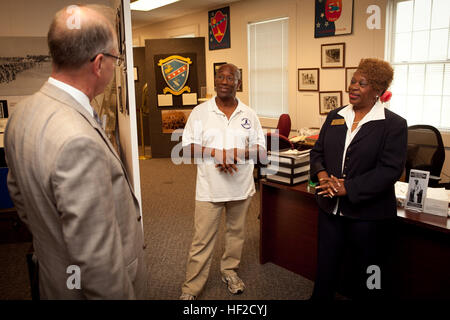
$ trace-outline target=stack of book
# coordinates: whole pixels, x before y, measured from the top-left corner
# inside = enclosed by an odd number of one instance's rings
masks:
[[[310,162],[310,150],[301,151],[285,149],[278,152],[273,151],[269,152],[269,165],[265,168],[267,180],[281,183],[289,185],[293,185],[309,180]]]

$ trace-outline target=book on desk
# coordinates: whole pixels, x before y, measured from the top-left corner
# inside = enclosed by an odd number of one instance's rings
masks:
[[[278,152],[270,151],[268,157],[269,163],[265,169],[266,175],[266,180],[281,183],[288,185],[293,185],[309,180],[310,160],[309,150],[301,151],[284,149]]]

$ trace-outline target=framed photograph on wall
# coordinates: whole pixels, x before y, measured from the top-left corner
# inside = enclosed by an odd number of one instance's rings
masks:
[[[328,37],[340,35],[351,34],[352,32],[353,10],[353,0],[337,0],[331,1],[319,0],[315,0],[314,38]]]
[[[6,100],[0,100],[0,118],[8,118],[8,101]]]
[[[298,70],[298,91],[319,91],[319,75],[320,73],[319,68],[301,68],[299,69]]]
[[[331,44],[321,44],[321,68],[345,68],[345,43],[335,43]]]
[[[227,63],[228,62],[216,62],[218,63],[213,63],[214,71],[214,78],[216,77],[217,69],[218,71],[219,67]]]
[[[243,90],[243,81],[242,83],[243,76],[242,72],[243,72],[241,68],[239,68],[240,74],[240,85],[239,83],[237,90],[235,91],[240,92],[244,91]]]
[[[186,124],[192,109],[179,109],[175,110],[161,110],[162,128],[162,133],[171,133],[178,129],[183,129]]]
[[[335,109],[340,107],[342,104],[342,91],[323,91],[319,92],[319,113],[322,115],[328,114],[331,111]]]
[[[357,67],[346,67],[345,70],[345,91],[348,92],[349,92],[349,88],[351,81],[352,78],[354,73],[357,69]]]
[[[228,6],[226,7],[209,11],[208,14],[209,46],[209,50],[214,50],[221,49],[230,48],[230,7]]]
[[[123,7],[123,2],[122,0],[121,6],[118,7],[116,13],[116,30],[118,43],[119,51],[119,55],[121,56],[126,53],[125,52],[125,28],[123,12],[124,12]]]

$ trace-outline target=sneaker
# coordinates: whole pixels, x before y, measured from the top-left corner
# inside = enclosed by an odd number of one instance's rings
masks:
[[[222,277],[222,281],[227,284],[228,288],[229,291],[233,294],[239,294],[243,292],[245,288],[244,282],[236,275],[223,275]]]
[[[190,294],[186,293],[182,293],[179,299],[180,300],[195,300],[196,298],[196,297]]]

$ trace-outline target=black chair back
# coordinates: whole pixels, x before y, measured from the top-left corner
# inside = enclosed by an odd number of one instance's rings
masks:
[[[411,169],[416,169],[430,172],[429,186],[434,187],[438,185],[445,158],[445,151],[441,135],[438,129],[432,126],[426,125],[416,125],[408,127],[408,146],[406,166],[406,181],[409,182],[409,174]]]

